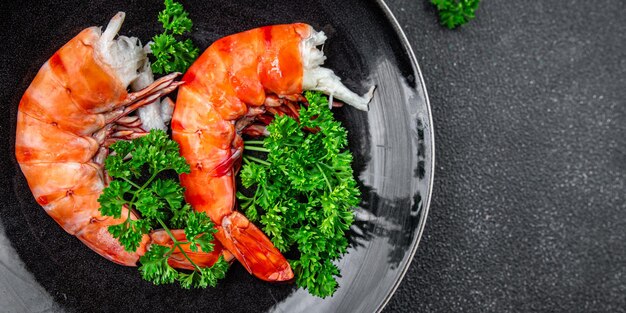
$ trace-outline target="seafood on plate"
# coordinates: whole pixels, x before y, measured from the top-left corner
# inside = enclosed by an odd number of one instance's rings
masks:
[[[108,226],[120,223],[122,219],[100,215],[98,199],[109,182],[108,176],[103,169],[103,163],[108,153],[108,146],[116,141],[133,139],[146,134],[140,117],[128,115],[139,107],[153,103],[166,94],[174,90],[181,83],[173,80],[180,74],[174,73],[163,77],[135,92],[129,93],[127,88],[148,70],[146,54],[137,39],[123,36],[116,37],[124,19],[124,13],[120,12],[113,17],[103,33],[99,27],[91,27],[84,30],[58,50],[41,68],[21,99],[18,110],[16,136],[15,156],[37,202],[66,232],[75,236],[91,249],[113,262],[129,266],[136,266],[139,258],[153,242],[164,245],[172,244],[161,230],[143,236],[140,247],[134,252],[127,252],[108,231]],[[190,253],[202,266],[210,266],[223,252],[226,260],[233,259],[217,242],[212,253]],[[168,262],[174,266],[189,268],[175,253]],[[133,219],[137,218],[136,213],[124,208],[122,216],[130,214]]]
[[[326,36],[305,23],[267,26],[224,37],[215,42],[199,57],[182,78],[184,84],[180,85],[171,125],[173,138],[180,144],[181,154],[191,166],[191,172],[180,176],[181,183],[185,188],[185,199],[195,210],[208,213],[219,231],[214,236],[233,254],[249,272],[261,279],[271,281],[285,281],[293,278],[293,272],[288,262],[262,231],[235,209],[235,175],[242,156],[243,142],[240,134],[246,130],[246,124],[264,112],[290,100],[301,99],[301,93],[305,90],[319,90],[362,110],[367,110],[373,91],[373,87],[363,96],[357,95],[344,86],[332,70],[322,67],[326,56],[316,47],[324,43]],[[264,129],[255,129],[255,133],[262,133]]]

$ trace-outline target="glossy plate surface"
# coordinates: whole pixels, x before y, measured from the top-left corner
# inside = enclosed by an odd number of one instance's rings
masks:
[[[324,50],[328,58],[326,66],[332,68],[351,89],[363,93],[372,83],[378,87],[368,113],[345,107],[335,113],[349,131],[350,148],[355,157],[354,168],[364,195],[352,230],[350,251],[339,263],[342,275],[339,280],[340,288],[332,298],[317,299],[291,285],[265,283],[253,278],[238,264],[233,265],[226,279],[215,289],[183,291],[177,285],[155,286],[141,280],[137,269],[118,266],[97,255],[61,229],[35,202],[14,158],[15,122],[19,100],[42,64],[62,45],[86,27],[105,24],[118,11],[126,11],[126,19],[121,34],[139,37],[144,43],[161,30],[156,18],[163,5],[160,1],[74,1],[3,2],[9,15],[3,18],[10,26],[0,28],[5,47],[2,52],[1,103],[5,117],[0,123],[2,175],[0,207],[0,294],[1,311],[144,311],[149,312],[211,310],[238,312],[274,311],[279,312],[373,312],[381,310],[396,288],[413,256],[425,224],[432,185],[434,147],[430,111],[425,88],[414,57],[407,42],[384,3],[376,1],[211,1],[183,2],[194,23],[193,40],[202,50],[222,36],[269,24],[306,22],[329,35]]]

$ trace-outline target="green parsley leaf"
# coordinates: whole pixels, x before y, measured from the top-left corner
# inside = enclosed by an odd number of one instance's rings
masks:
[[[127,221],[121,224],[108,226],[108,229],[114,238],[118,239],[120,243],[126,251],[131,252],[135,252],[140,244],[143,235],[147,234],[151,229],[149,222],[145,220],[136,220],[128,219]]]
[[[152,38],[154,43],[150,46],[153,54],[156,58],[156,59],[151,66],[154,73],[160,74],[174,72],[185,72],[187,69],[199,55],[199,49],[195,47],[190,39],[183,41],[177,41],[173,35],[163,33]]]
[[[156,285],[173,283],[178,277],[178,272],[169,265],[167,261],[168,257],[167,254],[171,249],[167,247],[153,244],[150,248],[140,259],[141,264],[139,270],[143,278],[144,279],[151,282]]]
[[[246,208],[245,213],[246,217],[251,221],[256,222],[258,219],[258,212],[255,205],[253,203]]]
[[[213,251],[213,234],[216,230],[210,219],[205,213],[193,212],[190,205],[184,203],[184,188],[176,180],[156,178],[163,172],[170,170],[179,174],[188,173],[190,169],[184,158],[179,153],[179,147],[177,143],[169,139],[166,133],[160,130],[154,130],[145,136],[128,142],[120,141],[110,146],[114,153],[105,160],[105,168],[109,174],[120,180],[113,180],[98,199],[102,215],[120,218],[126,214],[125,220],[117,225],[109,225],[108,230],[120,243],[126,251],[133,252],[137,250],[144,235],[148,234],[155,225],[164,228],[174,243],[169,247],[152,244],[146,254],[139,259],[143,263],[139,269],[143,278],[156,284],[167,284],[178,280],[183,288],[215,286],[218,279],[223,278],[229,264],[222,259],[210,268],[201,268],[190,259],[182,247],[189,242],[191,251],[196,252],[200,250],[207,253]],[[177,249],[196,269],[190,273],[180,273],[168,264],[167,259]],[[169,227],[183,228],[187,239],[180,241],[172,235]],[[132,180],[146,180],[140,183]],[[169,220],[169,226],[164,222]]]
[[[475,18],[475,12],[478,8],[480,0],[431,0],[431,3],[435,5],[438,8],[441,24],[451,29],[455,28],[466,23]]]
[[[110,149],[114,151],[118,156],[124,157],[131,152],[133,146],[131,142],[127,141],[117,141],[110,146]]]
[[[184,204],[180,209],[176,209],[172,208],[172,210],[171,210],[173,214],[171,218],[170,219],[170,224],[172,227],[180,229],[185,227],[187,223],[186,219],[189,215],[192,209],[190,205],[188,204]]]
[[[133,174],[127,163],[124,162],[122,156],[118,154],[107,157],[105,161],[105,168],[110,176],[114,178],[129,178]]]
[[[221,255],[218,260],[211,267],[207,268],[202,268],[201,273],[202,271],[202,277],[201,286],[206,287],[207,285],[213,287],[217,286],[217,281],[224,278],[230,264],[224,260]]]
[[[185,33],[191,31],[192,26],[192,22],[188,16],[188,12],[186,12],[181,4],[172,0],[165,0],[165,9],[158,14],[158,19],[162,24],[164,29],[170,31],[174,34],[180,35]]]
[[[104,189],[102,194],[99,196],[98,201],[100,204],[100,211],[102,215],[107,216],[112,216],[117,219],[121,217],[121,214],[123,205],[127,203],[127,200],[125,200],[126,195],[131,191],[132,187],[128,182],[124,181],[119,181],[113,180],[107,188]]]
[[[291,266],[296,269],[296,285],[307,288],[313,295],[332,295],[338,286],[338,285],[334,277],[340,274],[339,269],[329,260],[320,260],[315,258],[311,258],[307,256],[303,256],[300,260],[292,261]]]
[[[151,174],[153,174],[167,170],[175,170],[178,174],[189,173],[190,169],[184,158],[179,153],[179,145],[174,141],[169,139],[166,133],[160,130],[151,130],[148,135],[139,138],[133,141],[132,159],[130,161],[130,165],[134,168],[139,168],[146,164]]]
[[[202,288],[200,287],[206,288],[206,284],[204,287],[203,285],[201,272],[195,271],[194,271],[190,273],[179,272],[178,275],[178,280],[179,282],[181,287],[185,289],[198,288]]]
[[[242,185],[247,188],[254,187],[254,196],[250,197],[237,192],[240,205],[250,220],[258,218],[264,231],[279,250],[285,252],[295,247],[300,253],[300,259],[290,261],[295,272],[297,285],[308,290],[311,294],[321,297],[331,296],[338,287],[335,277],[339,275],[339,270],[332,262],[340,258],[346,251],[348,244],[345,234],[354,220],[352,208],[360,203],[360,192],[357,187],[351,166],[353,158],[347,148],[347,132],[340,122],[335,120],[328,106],[328,99],[319,92],[304,92],[309,105],[300,109],[300,123],[287,116],[277,116],[267,128],[270,135],[263,140],[263,147],[269,151],[266,160],[269,164],[246,161],[241,170]]]
[[[172,0],[165,0],[165,9],[159,13],[158,20],[163,24],[164,32],[153,37],[150,48],[155,58],[151,65],[153,72],[159,74],[174,72],[185,72],[193,62],[199,56],[199,49],[193,45],[191,39],[182,40],[178,41],[174,35],[182,35],[191,31],[193,25],[188,13],[186,12],[181,4]]]
[[[153,183],[150,188],[152,192],[165,201],[166,201],[169,207],[174,210],[180,209],[182,207],[184,198],[184,188],[177,182],[171,179],[161,180],[163,179],[156,179]]]
[[[164,204],[159,198],[155,197],[151,190],[143,189],[144,190],[139,190],[136,194],[137,199],[135,203],[135,207],[141,214],[143,218],[150,219],[162,218],[164,213],[159,210],[163,208]]]
[[[221,255],[218,260],[211,267],[207,268],[203,268],[199,271],[201,272],[195,271],[189,274],[180,272],[178,279],[180,284],[182,288],[189,289],[193,287],[196,288],[205,288],[208,286],[214,287],[217,285],[217,281],[224,278],[227,270],[229,266],[228,262],[225,261]]]
[[[242,182],[244,187],[248,188],[254,184],[265,184],[266,180],[266,172],[265,167],[260,164],[256,163],[251,163],[246,166],[242,168],[240,175]]]
[[[184,229],[186,237],[190,243],[190,249],[195,252],[197,251],[197,246],[199,246],[203,252],[209,252],[213,250],[213,245],[211,242],[213,239],[213,234],[217,231],[214,227],[214,225],[209,217],[204,212],[190,212],[187,218],[187,225]]]

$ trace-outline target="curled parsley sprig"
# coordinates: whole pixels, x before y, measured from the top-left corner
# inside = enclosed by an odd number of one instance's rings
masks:
[[[478,8],[480,0],[431,0],[431,2],[438,8],[441,24],[451,29],[453,29],[466,23],[475,18],[475,13]]]
[[[253,195],[236,194],[249,220],[260,221],[265,232],[280,251],[285,252],[296,247],[301,258],[289,261],[296,275],[296,282],[299,287],[308,289],[311,294],[321,297],[331,296],[337,288],[336,277],[341,273],[333,261],[338,260],[346,251],[348,244],[346,233],[353,221],[353,208],[359,204],[360,192],[353,177],[351,153],[347,149],[347,132],[333,116],[328,106],[328,99],[319,92],[305,92],[309,105],[300,109],[300,123],[287,116],[279,116],[268,126],[269,136],[262,141],[245,141],[245,149],[268,153],[265,161],[248,155],[244,155],[244,164],[241,170],[241,177],[244,187],[254,187]],[[306,130],[316,129],[315,133]]]
[[[183,288],[205,288],[210,285],[214,287],[219,279],[224,277],[229,264],[221,257],[213,266],[208,268],[201,268],[191,259],[183,249],[183,245],[188,245],[193,252],[200,250],[207,253],[213,251],[213,235],[216,231],[210,218],[204,213],[193,211],[188,204],[184,204],[183,196],[184,188],[175,180],[157,178],[164,171],[174,171],[178,174],[188,173],[190,169],[184,158],[179,153],[179,147],[177,143],[169,139],[166,133],[160,130],[152,130],[148,135],[131,141],[119,141],[110,146],[113,152],[105,161],[105,168],[110,176],[116,179],[112,181],[99,198],[101,215],[117,218],[125,218],[122,223],[109,226],[108,230],[120,243],[126,251],[133,252],[137,250],[143,237],[155,227],[162,228],[174,242],[171,247],[154,244],[150,244],[150,248],[140,259],[141,265],[139,269],[143,278],[157,285],[171,283],[178,281]],[[177,249],[190,262],[194,269],[191,273],[178,272],[168,264],[167,260]],[[186,240],[182,241],[176,239],[171,232],[166,221],[173,227],[184,229]],[[141,214],[140,219],[132,218],[131,214],[133,210]],[[150,177],[143,182],[139,182],[145,176]]]
[[[153,72],[159,74],[174,72],[185,72],[193,62],[199,56],[199,50],[189,38],[183,41],[177,40],[176,36],[181,36],[191,31],[193,24],[188,14],[180,3],[170,0],[165,0],[165,9],[159,13],[158,18],[162,25],[164,32],[152,38],[153,43],[149,46],[155,58],[151,65]]]

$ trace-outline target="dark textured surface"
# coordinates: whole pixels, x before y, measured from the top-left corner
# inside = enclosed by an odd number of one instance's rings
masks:
[[[483,1],[475,20],[460,30],[450,31],[437,25],[435,12],[425,0],[389,0],[391,7],[411,41],[422,70],[429,94],[435,126],[436,166],[433,200],[424,236],[408,273],[385,312],[626,312],[626,1]]]
[[[426,231],[411,267],[385,312],[530,312],[617,312],[626,310],[626,188],[626,4],[622,1],[483,1],[476,20],[460,30],[448,31],[437,24],[435,13],[425,0],[388,0],[389,4],[412,42],[428,88],[436,127],[437,163],[434,196]],[[38,65],[15,72],[15,62],[23,57],[41,65],[54,49],[47,41],[58,40],[64,33],[81,29],[65,23],[57,25],[42,16],[66,14],[96,14],[99,1],[90,9],[80,5],[71,10],[53,5],[40,5],[14,19],[53,29],[51,38],[29,38],[29,29],[5,47],[4,52],[10,56],[0,70],[7,83],[2,85],[5,91],[25,84],[20,79],[37,70]],[[215,307],[235,303],[241,307],[253,307],[258,304],[248,297],[236,297],[238,290],[229,285],[224,299],[215,303]],[[0,29],[15,32],[12,19],[0,19]],[[2,194],[13,194],[13,181],[4,181],[0,186]],[[75,262],[85,267],[99,262],[98,256]],[[29,225],[39,237],[49,236],[40,225]],[[12,159],[1,158],[0,167],[15,168]],[[73,288],[79,290],[103,285],[99,281]],[[232,280],[249,279],[239,268]],[[72,300],[71,295],[51,294],[56,299]],[[56,232],[63,244],[77,244]],[[145,294],[132,297],[136,299],[155,299]],[[103,18],[89,20],[91,24],[102,22]],[[58,257],[71,259],[75,255],[65,254]],[[92,299],[95,306],[102,299]],[[56,226],[48,220],[46,227]]]

